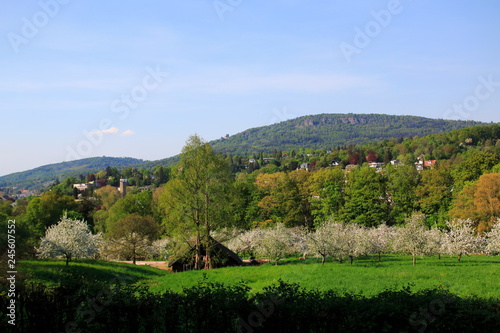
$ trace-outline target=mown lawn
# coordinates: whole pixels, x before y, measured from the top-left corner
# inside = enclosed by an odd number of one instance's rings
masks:
[[[386,289],[400,289],[405,286],[411,285],[413,291],[438,287],[442,287],[459,296],[477,296],[481,298],[495,298],[500,299],[500,257],[484,256],[477,255],[463,258],[461,262],[457,262],[456,257],[452,258],[444,255],[441,260],[436,257],[427,257],[417,260],[417,266],[412,266],[411,256],[390,255],[382,257],[382,261],[378,262],[374,256],[359,258],[351,265],[347,261],[341,264],[335,261],[327,261],[323,266],[317,258],[304,260],[286,259],[277,266],[270,264],[266,264],[256,267],[234,267],[217,269],[210,271],[194,271],[179,273],[167,272],[161,275],[153,276],[147,281],[152,291],[161,292],[168,290],[179,292],[185,287],[193,286],[203,279],[213,282],[232,284],[242,281],[252,288],[252,292],[260,291],[281,279],[287,282],[299,283],[307,289],[332,290],[361,294],[369,296],[377,294]]]

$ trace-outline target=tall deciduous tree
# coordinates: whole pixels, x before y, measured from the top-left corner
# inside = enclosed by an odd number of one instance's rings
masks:
[[[222,156],[215,153],[210,145],[196,135],[190,137],[182,151],[181,160],[177,169],[177,177],[166,184],[160,203],[164,209],[165,217],[165,222],[167,229],[172,229],[183,232],[190,237],[194,237],[196,253],[194,269],[202,269],[202,245],[206,249],[205,268],[213,268],[211,253],[213,244],[210,240],[210,231],[216,227],[225,225],[230,215],[228,211],[229,204],[229,188],[232,178],[228,165]]]
[[[478,221],[479,219],[478,213],[474,202],[474,198],[477,188],[477,181],[475,182],[466,182],[462,190],[455,194],[452,203],[449,215],[452,220],[459,219],[470,219],[474,221]]]
[[[388,180],[387,190],[390,195],[391,201],[390,218],[392,223],[399,224],[403,224],[406,218],[410,217],[415,208],[415,203],[417,200],[415,193],[415,189],[419,183],[419,175],[414,166],[408,165],[399,165],[393,166],[391,165],[386,168]]]
[[[386,183],[383,175],[376,172],[374,168],[367,167],[363,167],[358,170],[351,170],[348,175],[345,193],[345,203],[342,212],[341,217],[344,222],[349,223],[353,222],[361,224],[365,226],[376,226],[386,221],[388,216],[388,202],[386,196]]]
[[[343,195],[345,184],[345,171],[339,168],[335,168],[333,169],[323,169],[315,172],[311,175],[309,189],[311,193],[311,209],[315,224],[319,225],[331,217],[335,219],[339,217],[339,213],[344,204],[344,195]]]
[[[116,246],[115,248],[121,253],[131,258],[135,265],[138,255],[144,254],[148,250],[147,246],[151,245],[152,241],[157,238],[159,230],[159,226],[153,218],[149,216],[142,216],[138,214],[129,214],[115,223],[109,232],[110,239]]]
[[[479,227],[479,232],[483,231],[499,218],[500,218],[500,173],[488,173],[490,174],[485,174],[480,177],[477,183],[477,188],[474,194],[474,205],[481,223]]]
[[[495,153],[481,152],[473,152],[468,156],[460,163],[455,166],[452,170],[452,174],[453,176],[456,189],[461,190],[464,185],[467,181],[476,181],[480,176],[486,172],[491,170],[499,161],[499,157]]]
[[[417,202],[417,206],[421,212],[425,214],[427,218],[427,222],[432,225],[436,223],[441,226],[444,226],[448,218],[447,214],[451,203],[453,183],[449,170],[449,164],[441,163],[435,168],[422,171],[421,176],[421,181],[415,192],[418,198]]]

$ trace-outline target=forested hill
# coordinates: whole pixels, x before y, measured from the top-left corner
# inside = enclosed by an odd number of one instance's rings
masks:
[[[357,144],[382,140],[388,138],[393,138],[421,136],[485,124],[480,122],[433,119],[414,116],[403,116],[372,114],[320,114],[296,118],[272,125],[250,129],[225,139],[221,139],[211,142],[215,150],[227,153],[244,156],[258,152],[271,153],[275,150],[280,150],[284,151],[301,148],[322,149],[327,149],[342,145]]]
[[[10,186],[14,186],[20,189],[37,189],[45,187],[57,179],[63,179],[71,177],[79,178],[81,174],[85,176],[89,173],[94,173],[104,169],[108,166],[115,167],[119,169],[131,166],[135,166],[146,162],[145,160],[125,157],[121,158],[111,157],[93,157],[73,161],[57,163],[38,167],[27,171],[19,172],[0,177],[0,187]]]
[[[276,150],[280,151],[297,150],[302,148],[319,149],[334,149],[338,146],[380,141],[389,138],[403,138],[447,132],[457,129],[486,124],[473,121],[458,121],[426,118],[413,116],[400,116],[373,114],[322,114],[301,117],[272,125],[250,129],[225,139],[221,139],[210,142],[216,151],[243,156],[249,156],[256,153],[272,153]],[[80,175],[85,175],[103,170],[108,166],[120,169],[130,167],[152,169],[157,165],[168,166],[179,162],[179,155],[156,161],[147,161],[131,158],[96,157],[42,166],[37,168],[0,177],[0,187],[14,186],[20,189],[38,189],[43,188],[56,180],[63,180],[69,177],[74,177],[79,179]]]

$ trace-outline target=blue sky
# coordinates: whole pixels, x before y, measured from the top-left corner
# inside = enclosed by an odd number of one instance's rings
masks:
[[[0,175],[72,159],[94,156],[123,156],[154,160],[178,154],[189,136],[196,133],[208,141],[222,136],[304,115],[323,113],[377,113],[414,115],[427,117],[500,122],[500,19],[500,3],[496,1],[437,1],[397,0],[377,1],[234,0],[102,1],[41,0],[37,1],[3,1],[0,13],[0,79],[1,151]]]

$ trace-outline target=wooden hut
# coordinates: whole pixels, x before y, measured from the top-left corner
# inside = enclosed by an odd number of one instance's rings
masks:
[[[211,237],[210,236],[211,248],[211,257],[214,268],[233,266],[239,266],[243,265],[242,259],[235,253]],[[196,250],[192,245],[186,253],[170,262],[168,266],[171,267],[173,272],[182,272],[194,269]],[[204,260],[206,256],[206,250],[204,246],[201,246],[201,253]]]

